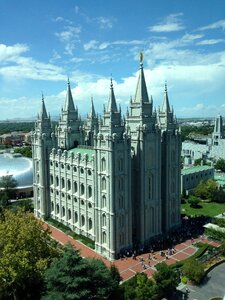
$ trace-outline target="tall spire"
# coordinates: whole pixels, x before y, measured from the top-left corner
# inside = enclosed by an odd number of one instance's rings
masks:
[[[92,96],[91,99],[91,111],[89,116],[92,118],[96,118],[96,115],[94,107],[93,98]]]
[[[45,105],[43,91],[42,93],[42,102],[40,115],[41,119],[47,119],[48,117]]]
[[[71,91],[69,78],[68,77],[67,87],[67,91],[65,103],[64,107],[64,111],[74,111],[75,109],[72,95]]]
[[[110,92],[108,104],[107,112],[118,112],[117,108],[116,101],[114,93],[113,85],[112,80],[112,79],[111,77],[110,84]]]
[[[149,102],[148,94],[146,85],[144,73],[143,68],[143,54],[141,50],[140,53],[140,68],[138,80],[134,102],[142,103],[143,102]]]
[[[161,109],[162,112],[166,113],[170,112],[170,108],[168,96],[167,87],[167,82],[165,82],[165,88],[163,101]]]

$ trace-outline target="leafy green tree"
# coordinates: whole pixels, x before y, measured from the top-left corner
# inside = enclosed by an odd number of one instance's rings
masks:
[[[17,182],[13,177],[12,175],[5,175],[7,176],[2,176],[0,179],[0,191],[1,189],[0,198],[2,198],[3,196],[4,202],[7,206],[8,205],[8,201],[13,197],[15,193],[15,189],[17,186]]]
[[[225,159],[221,158],[217,160],[215,166],[214,165],[215,169],[220,170],[223,172],[225,172]]]
[[[220,248],[219,248],[222,255],[225,255],[225,240],[223,240],[221,244]]]
[[[183,274],[188,277],[188,279],[192,281],[193,283],[198,284],[200,283],[205,273],[204,270],[204,265],[197,260],[193,259],[190,259],[185,262],[182,268]]]
[[[200,199],[198,197],[191,195],[188,199],[188,203],[189,203],[191,207],[198,207],[199,203],[200,203]]]
[[[16,153],[19,153],[24,156],[27,157],[31,158],[32,156],[32,148],[29,146],[25,146],[27,147],[23,147],[14,149],[15,154]]]
[[[151,300],[158,299],[157,291],[157,287],[156,285],[153,281],[148,279],[146,274],[144,273],[138,273],[132,278],[126,282],[122,285],[123,290],[123,294],[124,300]]]
[[[198,185],[194,190],[194,195],[202,199],[208,199],[212,201],[215,195],[218,191],[218,187],[216,181],[212,179],[208,179],[207,181],[201,181]]]
[[[56,246],[56,242],[52,240],[49,234],[49,230],[43,230],[42,222],[38,221],[31,213],[24,213],[23,211],[19,211],[15,214],[10,210],[4,210],[1,212],[0,227],[0,299],[39,299],[40,297],[39,293],[41,290],[43,274],[46,268],[48,268],[51,262],[60,254],[59,250]]]
[[[45,272],[46,294],[42,299],[61,299],[68,300],[77,299],[81,300],[96,299],[107,299],[114,290],[118,288],[118,282],[112,276],[111,272],[101,260],[93,259],[82,259],[78,251],[73,249],[71,245],[68,245],[63,256],[57,261],[53,263],[51,267]]]
[[[180,281],[180,277],[176,270],[167,265],[165,262],[163,262],[161,263],[156,265],[157,272],[153,274],[153,277],[156,283],[158,291],[158,295],[162,297],[166,297],[171,295],[176,289]]]

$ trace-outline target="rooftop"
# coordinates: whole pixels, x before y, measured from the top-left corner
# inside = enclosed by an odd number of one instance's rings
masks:
[[[95,154],[95,150],[94,149],[90,147],[91,148],[87,147],[83,146],[84,147],[77,147],[69,150],[68,153],[68,154],[73,153],[75,155],[77,155],[79,152],[81,156],[84,157],[85,154],[88,155],[88,159],[91,160],[92,155]]]
[[[215,169],[213,167],[206,165],[202,165],[204,166],[195,166],[182,169],[181,172],[182,175],[186,175],[199,172],[209,170]]]

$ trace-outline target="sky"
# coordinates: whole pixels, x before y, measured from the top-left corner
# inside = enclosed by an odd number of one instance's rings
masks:
[[[0,120],[35,117],[40,110],[42,94],[44,95],[47,110],[53,118],[59,115],[65,99],[67,82],[69,76],[73,97],[81,116],[85,116],[90,110],[91,96],[93,98],[96,111],[102,115],[103,105],[109,100],[110,80],[112,77],[116,99],[124,112],[135,92],[139,67],[139,52],[143,51],[143,63],[148,92],[153,98],[153,104],[157,109],[162,103],[165,82],[167,82],[169,100],[177,117],[214,117],[219,114],[225,117],[225,0],[143,0],[139,1],[121,0],[108,1],[98,0],[0,0]]]

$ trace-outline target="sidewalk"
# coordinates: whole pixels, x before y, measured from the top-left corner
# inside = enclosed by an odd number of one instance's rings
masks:
[[[170,265],[187,258],[193,255],[198,249],[192,243],[200,242],[207,243],[218,248],[219,244],[213,241],[198,238],[193,241],[188,240],[175,246],[176,252],[167,259],[163,256],[160,255],[160,251],[157,251],[151,254],[151,260],[148,260],[149,253],[145,253],[140,255],[136,257],[136,260],[131,257],[116,260],[112,262],[97,253],[92,249],[80,242],[67,235],[63,232],[51,225],[44,223],[44,228],[50,227],[51,232],[51,236],[61,244],[71,243],[76,249],[80,251],[81,256],[87,258],[93,258],[100,259],[108,266],[113,264],[117,267],[119,271],[123,281],[124,281],[132,277],[137,273],[141,272],[146,273],[148,277],[152,276],[156,270],[155,267],[156,264],[163,261],[167,264]],[[143,260],[143,262],[140,261]]]

